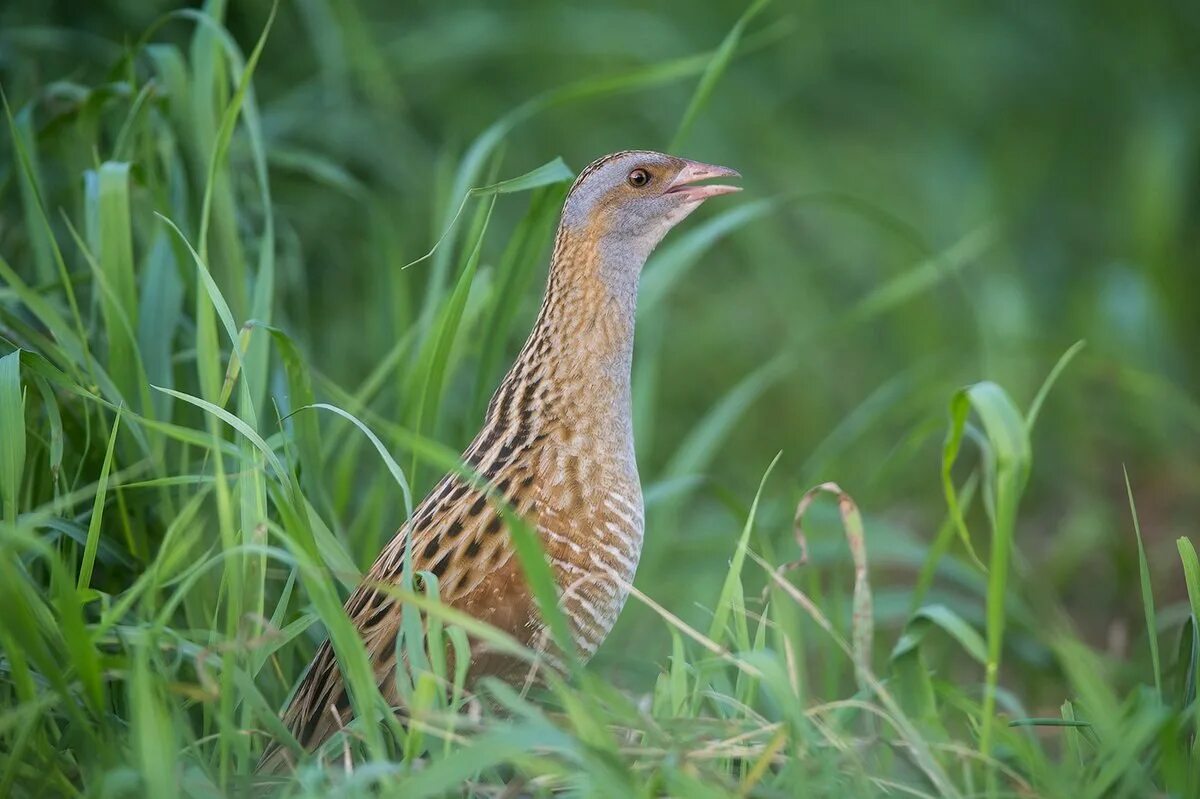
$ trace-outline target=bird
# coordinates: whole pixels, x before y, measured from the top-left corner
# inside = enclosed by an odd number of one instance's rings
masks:
[[[741,177],[737,171],[648,150],[626,150],[601,157],[582,170],[566,195],[555,237],[542,304],[528,338],[488,404],[482,427],[461,457],[476,480],[455,472],[443,477],[410,515],[345,603],[345,610],[366,645],[380,690],[394,708],[399,702],[393,677],[402,602],[381,587],[399,584],[410,537],[413,570],[435,574],[441,601],[503,631],[536,651],[547,651],[548,633],[523,574],[501,506],[503,502],[535,532],[551,567],[577,656],[586,663],[611,631],[633,580],[643,544],[644,507],[635,454],[632,418],[631,377],[638,284],[644,264],[668,231],[710,198],[738,191],[739,187],[700,181]],[[281,719],[305,750],[314,750],[349,722],[352,710],[333,647],[322,642]],[[493,676],[516,686],[528,676],[529,663],[471,641],[469,680]],[[291,766],[290,751],[272,740],[260,758],[258,772],[276,773]]]

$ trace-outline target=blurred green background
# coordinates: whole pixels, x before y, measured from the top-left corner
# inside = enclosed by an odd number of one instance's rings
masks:
[[[781,559],[795,557],[789,518],[802,489],[836,479],[868,515],[883,624],[907,613],[905,544],[930,540],[945,514],[938,469],[948,400],[960,384],[994,378],[1025,405],[1060,355],[1078,339],[1088,343],[1051,395],[1034,435],[1035,465],[1018,532],[1024,578],[1061,597],[1091,641],[1121,657],[1128,626],[1140,620],[1134,541],[1121,467],[1128,468],[1162,601],[1183,597],[1172,539],[1194,534],[1200,513],[1200,288],[1200,5],[1188,2],[991,3],[775,2],[750,21],[735,59],[676,150],[679,155],[737,167],[746,191],[722,207],[706,208],[684,226],[694,229],[739,203],[746,206],[638,330],[638,457],[653,509],[638,586],[688,618],[719,584],[746,505],[770,459],[783,452],[761,523]],[[745,8],[741,3],[388,2],[284,1],[253,79],[267,148],[279,246],[275,322],[300,342],[314,370],[341,386],[358,386],[418,317],[430,264],[400,268],[429,249],[458,203],[449,179],[470,143],[497,120],[510,119],[498,177],[518,175],[560,154],[575,171],[600,154],[624,148],[669,148],[696,84],[698,71],[606,95],[605,79],[713,50]],[[105,85],[122,50],[176,3],[141,0],[85,3],[10,0],[0,8],[0,82],[13,109],[36,103],[48,205],[78,215],[82,171],[96,156],[71,149],[73,85]],[[603,662],[647,671],[668,645],[651,613],[631,605]],[[672,461],[716,408],[729,412],[728,434],[702,465],[705,489],[681,493]],[[476,371],[456,373],[436,436],[456,449],[467,442],[481,419]],[[19,270],[29,263],[11,159],[3,168],[0,246]],[[404,510],[353,521],[354,496],[341,505],[361,566],[402,519]],[[263,0],[239,0],[228,7],[227,25],[248,53],[270,11]],[[484,281],[528,200],[505,196],[484,245]],[[234,139],[235,191],[255,196],[245,141]],[[194,25],[175,18],[151,34],[152,41],[186,43]],[[814,559],[844,559],[832,534],[814,541]],[[528,288],[520,317],[529,322],[540,300],[540,276]],[[979,619],[980,599],[937,589]],[[363,451],[347,469],[378,473],[383,465]],[[504,344],[506,357],[519,347],[525,323]],[[382,401],[373,409],[385,416],[403,413]]]

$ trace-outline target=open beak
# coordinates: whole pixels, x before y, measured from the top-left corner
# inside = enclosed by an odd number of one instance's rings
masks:
[[[663,194],[681,194],[688,201],[699,202],[715,196],[741,191],[740,187],[718,184],[693,185],[700,181],[715,178],[727,177],[740,178],[740,172],[726,167],[685,160],[684,166]]]

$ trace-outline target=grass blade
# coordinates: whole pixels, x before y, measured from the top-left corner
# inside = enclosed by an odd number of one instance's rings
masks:
[[[725,72],[735,53],[747,26],[766,6],[770,0],[753,0],[727,34],[709,61],[691,98],[669,147],[672,152],[677,151],[686,139],[699,113],[708,102],[718,82]]]
[[[762,492],[768,478],[782,455],[781,452],[776,454],[762,476],[736,548],[716,605],[708,633],[708,638],[720,645],[724,637],[729,616],[735,612],[741,612],[742,608],[733,606],[732,599],[740,586],[743,567]]]
[[[1133,521],[1138,552],[1138,562],[1142,601],[1146,623],[1146,631],[1151,658],[1155,689],[1161,702],[1163,696],[1160,658],[1157,635],[1158,626],[1149,567],[1145,551],[1143,538],[1140,529],[1140,524],[1127,469],[1123,470],[1130,512]]]
[[[1196,702],[1200,694],[1200,559],[1191,540],[1183,536],[1176,541],[1184,574],[1190,608],[1190,623],[1184,626],[1183,637],[1188,646],[1181,645],[1180,651],[1191,650],[1181,673],[1183,689],[1181,693],[1181,707],[1193,709],[1191,757],[1193,767],[1200,759],[1200,727],[1200,702]]]
[[[91,517],[89,521],[88,534],[79,573],[77,586],[79,591],[85,591],[90,588],[93,570],[101,534],[101,526],[103,518],[109,479],[122,412],[118,410],[109,439],[93,505]]]
[[[26,454],[26,434],[24,412],[24,398],[20,378],[20,349],[0,358],[0,497],[3,501],[4,520],[10,523],[16,523],[19,507],[19,499]]]
[[[135,336],[138,328],[138,311],[133,259],[132,230],[129,193],[129,163],[106,162],[86,174],[88,238],[105,289],[100,296],[100,304],[108,345],[106,365],[123,397],[135,410],[144,411],[141,402],[145,383]]]

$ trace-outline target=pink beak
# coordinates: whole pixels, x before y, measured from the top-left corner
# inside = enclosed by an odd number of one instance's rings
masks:
[[[741,178],[737,171],[726,167],[685,160],[684,166],[663,194],[682,194],[686,201],[699,202],[715,196],[741,191],[740,187],[718,184],[692,185],[698,181],[721,177]]]

